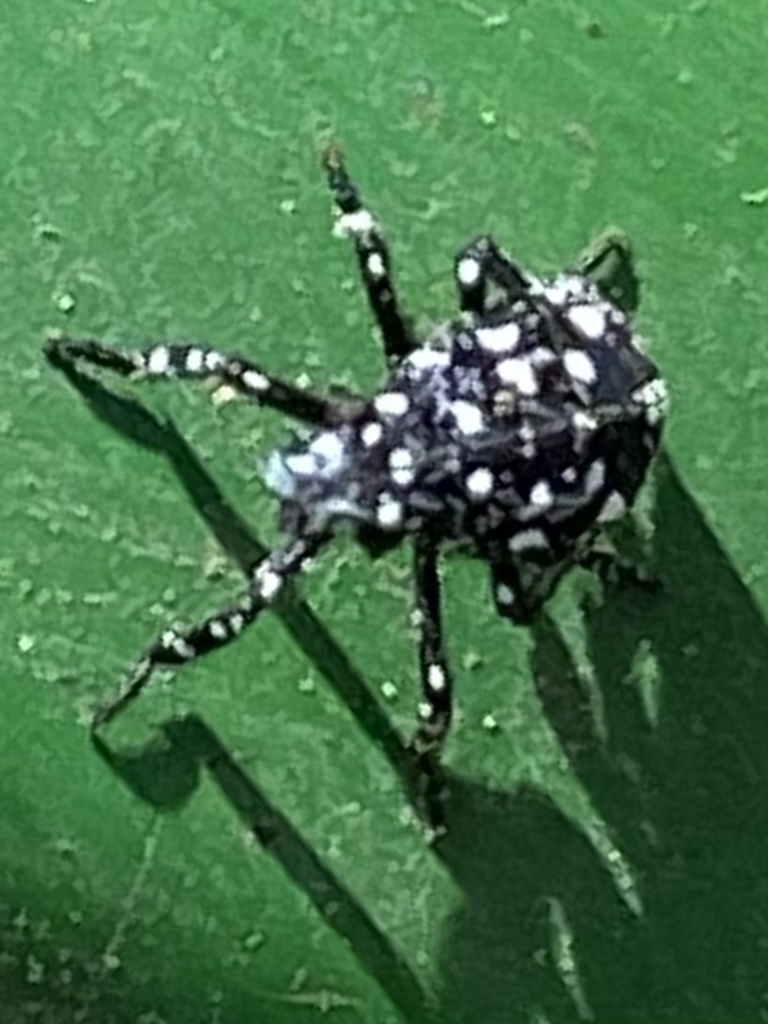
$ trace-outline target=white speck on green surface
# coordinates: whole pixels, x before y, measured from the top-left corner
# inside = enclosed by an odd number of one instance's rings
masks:
[[[740,193],[740,199],[743,204],[754,206],[761,206],[768,203],[768,186],[754,191],[745,191]]]
[[[385,681],[381,686],[381,691],[386,700],[393,702],[398,698],[399,694],[397,686],[392,681]]]

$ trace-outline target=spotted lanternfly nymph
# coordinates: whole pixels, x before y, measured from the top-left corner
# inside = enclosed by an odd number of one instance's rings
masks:
[[[374,555],[408,538],[413,542],[416,604],[420,614],[419,662],[423,695],[413,747],[424,765],[433,764],[447,733],[452,715],[451,678],[445,657],[441,625],[438,556],[449,545],[487,562],[496,611],[516,623],[529,623],[571,566],[599,564],[594,544],[605,524],[622,516],[633,503],[658,448],[667,406],[667,388],[620,307],[596,283],[607,260],[629,254],[624,241],[614,234],[571,271],[545,281],[521,269],[486,235],[460,250],[453,265],[462,313],[418,341],[401,311],[390,272],[390,254],[380,227],[367,208],[336,150],[327,151],[325,165],[335,205],[337,233],[352,239],[367,296],[381,334],[389,374],[381,390],[371,399],[361,397],[338,403],[276,378],[249,359],[196,344],[161,344],[135,349],[114,348],[92,340],[50,337],[45,350],[53,363],[86,362],[129,377],[215,380],[313,427],[308,443],[274,453],[268,461],[265,480],[280,500],[281,524],[288,541],[254,568],[245,597],[187,630],[168,629],[141,654],[116,697],[95,714],[94,727],[107,723],[138,695],[158,667],[187,663],[232,641],[281,593],[287,581],[345,527]]]

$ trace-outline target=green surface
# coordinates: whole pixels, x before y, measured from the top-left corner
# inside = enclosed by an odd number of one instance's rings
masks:
[[[210,1024],[425,1021],[545,1024],[591,1019],[608,1024],[739,1024],[765,1019],[767,982],[768,582],[766,568],[768,385],[768,146],[765,135],[768,17],[765,1],[483,5],[474,3],[108,0],[6,4],[0,22],[0,222],[2,701],[0,856],[0,1021]],[[130,341],[192,336],[249,352],[278,372],[372,388],[380,371],[349,251],[333,239],[316,147],[329,131],[345,145],[351,168],[391,235],[405,298],[423,322],[452,308],[451,254],[467,236],[489,227],[523,259],[544,270],[562,264],[604,223],[617,222],[634,238],[644,282],[640,321],[675,391],[674,415],[657,489],[655,550],[668,587],[661,598],[623,593],[581,612],[575,580],[534,633],[514,632],[493,619],[481,566],[454,562],[447,573],[447,617],[462,716],[449,745],[452,835],[434,851],[407,820],[392,726],[407,729],[416,699],[405,554],[372,565],[348,546],[330,553],[303,585],[311,606],[265,617],[245,639],[131,710],[100,754],[89,745],[82,714],[164,622],[196,618],[241,585],[237,565],[274,538],[274,509],[258,479],[257,460],[285,431],[281,421],[237,402],[216,410],[205,393],[158,387],[130,391],[141,406],[76,392],[39,357],[46,326]],[[391,705],[380,694],[388,680],[400,693]]]

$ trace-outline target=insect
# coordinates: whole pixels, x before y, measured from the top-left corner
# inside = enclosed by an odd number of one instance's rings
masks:
[[[624,313],[595,282],[608,259],[629,256],[625,243],[616,235],[585,257],[575,270],[543,280],[519,267],[488,235],[474,239],[456,255],[453,267],[461,311],[419,341],[402,311],[393,279],[388,243],[335,148],[327,150],[324,164],[335,207],[335,232],[352,240],[368,302],[378,325],[388,370],[380,392],[338,402],[277,378],[245,356],[229,355],[202,344],[161,343],[142,348],[121,348],[60,336],[49,338],[45,350],[54,363],[84,362],[125,376],[158,380],[216,380],[311,427],[309,438],[272,453],[265,472],[266,482],[279,499],[280,522],[287,541],[255,566],[243,597],[188,629],[168,628],[143,651],[115,696],[95,713],[94,728],[107,724],[141,693],[157,668],[186,664],[233,641],[277,598],[288,582],[344,528],[375,556],[407,539],[413,544],[415,600],[420,624],[419,661],[422,694],[413,748],[425,765],[436,763],[452,718],[452,679],[445,652],[441,618],[440,553],[453,547],[488,564],[492,599],[499,614],[517,624],[530,623],[567,572],[577,564],[601,568],[595,542],[607,523],[622,516],[632,505],[657,450],[667,410],[667,388]]]

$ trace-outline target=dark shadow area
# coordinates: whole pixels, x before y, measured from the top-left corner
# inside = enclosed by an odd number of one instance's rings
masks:
[[[566,645],[546,617],[535,628],[534,674],[547,717],[635,880],[643,913],[633,913],[587,838],[539,794],[487,794],[465,782],[455,782],[448,816],[452,830],[438,850],[464,891],[465,904],[451,923],[444,951],[444,1005],[452,1008],[451,1022],[482,1020],[488,1024],[593,1020],[615,1024],[728,1024],[765,1019],[768,970],[766,853],[768,841],[768,632],[759,609],[666,456],[659,462],[655,551],[665,590],[657,597],[617,588],[587,614],[589,645],[603,703],[602,730],[595,727],[595,714]],[[562,981],[555,968],[550,920],[553,899],[569,924],[574,975]]]
[[[198,784],[201,770],[206,770],[264,852],[277,860],[290,879],[307,895],[327,926],[349,943],[369,976],[375,979],[407,1021],[437,1022],[440,1018],[433,1015],[426,993],[405,961],[357,901],[243,769],[208,725],[197,715],[167,721],[163,727],[163,737],[137,752],[113,751],[103,740],[95,739],[94,743],[100,755],[115,773],[143,800],[164,811],[175,809],[192,796]]]

